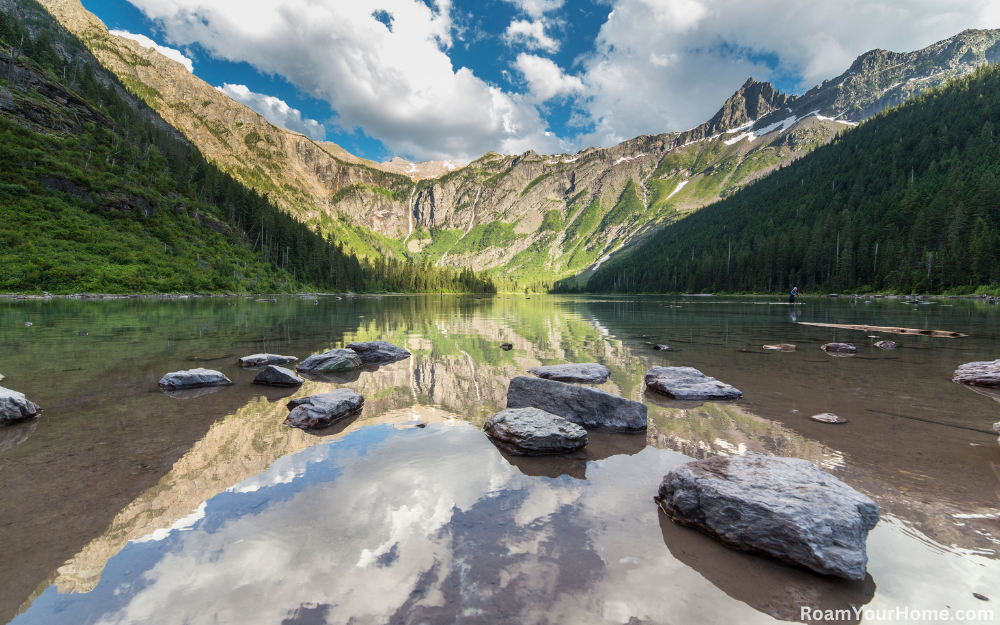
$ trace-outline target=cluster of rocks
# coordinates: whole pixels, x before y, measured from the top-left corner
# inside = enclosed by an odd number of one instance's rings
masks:
[[[296,367],[298,372],[319,373],[350,371],[369,365],[378,366],[411,357],[411,352],[385,341],[352,342],[343,349],[333,349],[309,356]],[[322,429],[361,410],[364,402],[363,396],[349,389],[339,388],[334,391],[291,400],[288,404],[290,412],[285,421],[286,425],[307,429]],[[293,387],[303,385],[304,379],[291,370],[282,366],[297,361],[296,357],[262,353],[239,358],[239,365],[244,368],[264,367],[253,379],[254,384],[281,387]],[[226,386],[233,383],[219,371],[199,368],[165,374],[158,384],[161,389],[170,393],[174,391]],[[0,388],[0,418],[7,418],[6,392],[11,394],[10,404],[19,406],[18,415],[38,408],[25,400],[23,395]]]
[[[644,404],[595,388],[577,384],[600,384],[609,380],[610,370],[597,363],[573,363],[538,367],[528,370],[535,377],[517,376],[509,382],[506,409],[490,417],[483,428],[486,433],[500,449],[514,455],[534,455],[567,453],[583,448],[588,441],[586,428],[623,432],[643,432],[647,426],[647,408]]]

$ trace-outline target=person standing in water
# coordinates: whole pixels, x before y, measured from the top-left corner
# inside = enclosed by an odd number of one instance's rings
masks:
[[[789,302],[789,304],[795,304],[796,296],[798,295],[798,291],[797,287],[793,287],[793,288],[790,293]]]

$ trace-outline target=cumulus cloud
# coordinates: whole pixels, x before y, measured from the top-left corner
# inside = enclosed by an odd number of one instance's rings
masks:
[[[523,45],[529,49],[542,49],[551,53],[557,52],[560,46],[559,42],[546,34],[546,24],[544,20],[529,21],[525,20],[513,20],[504,33],[504,38],[509,45]]]
[[[540,18],[546,13],[557,10],[564,5],[565,0],[505,0],[506,2],[515,6],[522,12],[534,18]]]
[[[511,94],[480,79],[469,68],[454,68],[446,51],[452,43],[451,0],[436,0],[432,8],[420,0],[384,0],[376,7],[394,17],[391,31],[373,17],[371,4],[355,2],[318,3],[310,0],[187,0],[130,0],[163,27],[171,41],[183,45],[197,42],[218,58],[248,62],[264,73],[281,75],[310,95],[329,102],[338,115],[335,123],[348,130],[359,128],[383,142],[393,152],[413,158],[471,160],[492,149],[516,154],[529,148],[557,151],[559,141],[548,133],[537,109],[518,94]]]
[[[303,118],[300,111],[291,107],[284,101],[275,97],[250,91],[245,85],[230,84],[226,83],[221,87],[215,87],[222,93],[253,110],[275,125],[307,136],[315,140],[323,140],[326,136],[326,128],[316,120]]]
[[[193,73],[193,64],[192,60],[176,49],[159,45],[147,36],[132,33],[122,30],[111,30],[110,34],[135,41],[144,47],[151,48],[156,50],[168,58],[184,65],[188,71]]]
[[[459,30],[452,18],[451,0],[380,0],[377,4],[304,0],[129,0],[162,27],[172,45],[200,44],[220,59],[249,62],[264,73],[279,74],[310,95],[328,101],[337,113],[336,124],[348,130],[361,128],[396,153],[410,158],[470,160],[490,150],[516,154],[530,148],[543,153],[593,145],[609,145],[638,135],[688,129],[708,119],[749,76],[759,80],[793,77],[800,92],[846,70],[857,56],[875,47],[910,52],[970,28],[1000,28],[996,0],[832,0],[821,10],[796,0],[607,0],[608,15],[590,52],[578,58],[571,71],[539,58],[560,48],[555,33],[572,12],[563,13],[565,0],[504,0],[519,10],[505,34],[509,43],[523,46],[509,72],[523,78],[526,93],[517,93],[480,79],[471,68],[453,66],[448,54]],[[540,107],[554,97],[569,98],[582,135],[560,139],[549,132]],[[375,18],[391,16],[391,29]]]
[[[529,87],[529,95],[540,104],[557,96],[579,93],[584,90],[584,85],[579,77],[566,74],[556,63],[549,59],[533,55],[522,53],[517,58],[515,66],[523,75]]]
[[[1000,28],[1000,14],[993,0],[955,0],[944,4],[935,0],[836,0],[825,4],[822,10],[796,0],[766,0],[750,3],[740,0],[614,0],[613,9],[598,34],[594,52],[583,61],[581,116],[589,121],[592,132],[578,139],[579,145],[607,145],[642,134],[688,129],[708,119],[748,77],[766,81],[776,74],[802,78],[797,88],[803,91],[846,70],[857,56],[877,47],[903,52],[919,49],[969,28]]]

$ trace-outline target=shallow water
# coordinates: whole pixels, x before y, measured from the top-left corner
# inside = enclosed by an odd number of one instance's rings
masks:
[[[1000,311],[982,302],[950,300],[918,307],[887,299],[853,305],[846,300],[807,299],[793,310],[761,299],[716,298],[500,297],[419,296],[347,299],[286,297],[270,303],[241,298],[106,301],[0,301],[0,384],[25,393],[45,410],[39,420],[0,430],[0,623],[756,623],[800,619],[801,608],[983,610],[1000,603],[1000,449],[990,427],[1000,419],[1000,403],[949,381],[962,362],[1000,358]],[[734,551],[663,518],[651,500],[665,471],[690,459],[750,451],[809,459],[877,501],[883,518],[868,538],[869,577],[863,584],[837,581]],[[593,434],[585,452],[568,457],[526,459],[502,455],[479,430],[486,417],[504,406],[507,381],[532,366],[570,361],[604,363],[613,373],[603,388],[649,404],[651,426],[645,435]],[[236,358],[263,350],[302,357],[324,349],[378,337],[410,348],[413,358],[346,379],[309,381],[302,389],[266,390],[249,384],[255,372],[239,370]],[[743,390],[745,399],[732,403],[677,403],[643,391],[642,376],[652,365],[691,365]],[[351,387],[367,397],[363,413],[316,435],[283,427],[286,399],[339,387]],[[197,366],[221,369],[235,385],[187,399],[165,396],[155,385],[163,373]],[[796,325],[794,320],[953,330],[968,338],[880,335],[900,345],[895,351],[879,351],[869,333]],[[852,358],[832,358],[818,347],[834,340],[855,342],[859,352]],[[836,426],[807,419],[819,412],[834,412],[849,421]],[[770,343],[794,343],[793,354],[763,351]],[[997,622],[997,607],[965,622]],[[415,417],[430,423],[424,430],[401,425]]]

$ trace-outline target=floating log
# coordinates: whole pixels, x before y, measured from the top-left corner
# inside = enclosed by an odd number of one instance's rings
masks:
[[[836,324],[826,323],[804,322],[798,322],[799,325],[834,328],[870,332],[879,332],[901,334],[953,338],[967,337],[968,335],[956,332],[940,330],[934,330],[916,329],[896,327],[887,327],[864,325]]]

